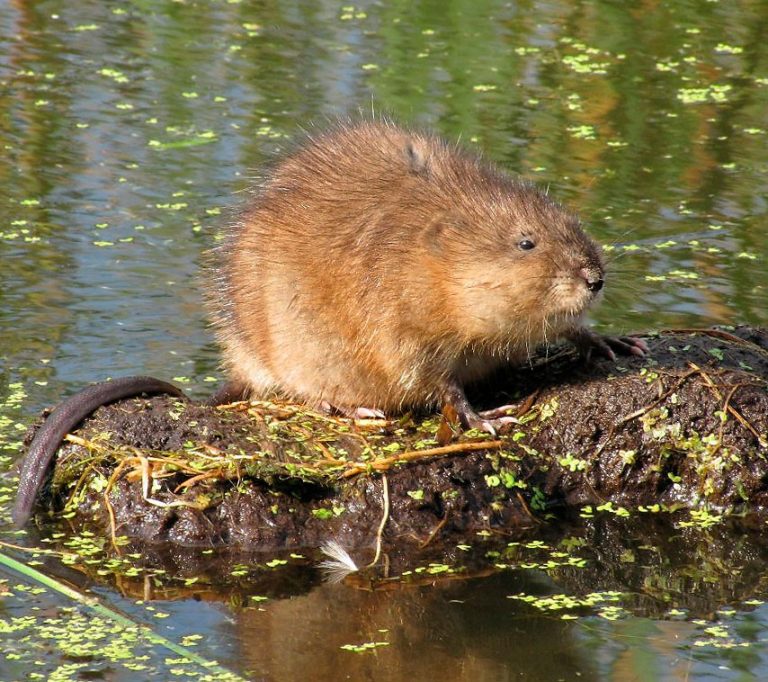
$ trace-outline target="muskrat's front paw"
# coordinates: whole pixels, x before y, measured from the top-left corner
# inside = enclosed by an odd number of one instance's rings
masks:
[[[634,337],[623,336],[621,337],[603,337],[606,342],[613,348],[619,352],[626,355],[634,355],[640,357],[650,354],[650,349],[646,343],[642,339]]]
[[[597,349],[600,353],[612,360],[616,359],[615,352],[625,355],[634,355],[642,358],[650,352],[649,348],[643,340],[638,338],[624,336],[618,337],[594,335],[593,347]]]
[[[638,357],[643,357],[651,352],[649,348],[643,339],[627,336],[606,336],[595,333],[587,329],[580,329],[569,338],[575,344],[581,355],[588,359],[593,352],[615,361],[617,352],[623,355],[634,355]]]

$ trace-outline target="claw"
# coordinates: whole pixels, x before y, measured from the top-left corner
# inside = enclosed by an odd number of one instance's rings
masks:
[[[319,404],[319,410],[327,414],[336,415],[353,419],[385,419],[386,415],[383,411],[373,408],[369,408],[360,406],[355,408],[350,408],[333,405],[326,400],[321,400]]]
[[[511,413],[516,412],[519,408],[519,406],[514,404],[507,404],[491,409],[482,411],[478,413],[480,417],[501,423],[503,419],[503,423],[514,423],[518,421]]]
[[[455,406],[459,421],[462,427],[467,430],[474,429],[483,430],[495,435],[495,430],[491,420],[483,418],[470,407],[468,402],[466,406]]]
[[[385,415],[383,411],[376,409],[363,407],[359,407],[350,411],[350,416],[355,419],[385,419]]]
[[[650,353],[649,347],[642,339],[628,336],[605,336],[597,334],[586,328],[581,328],[574,331],[569,337],[576,346],[582,355],[588,358],[593,350],[612,361],[616,361],[616,352],[625,355],[633,355],[639,357],[643,357]]]
[[[633,337],[625,337],[632,343],[633,347],[631,350],[633,354],[637,354],[642,355],[650,353],[650,349],[646,342],[642,339]]]
[[[483,420],[483,421],[480,427],[481,430],[485,431],[494,437],[498,434],[494,426],[491,422],[487,420]]]

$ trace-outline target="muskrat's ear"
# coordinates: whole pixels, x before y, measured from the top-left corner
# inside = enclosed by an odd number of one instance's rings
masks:
[[[423,139],[416,138],[411,138],[406,142],[405,149],[406,157],[411,173],[418,175],[425,175],[429,173],[429,150]]]

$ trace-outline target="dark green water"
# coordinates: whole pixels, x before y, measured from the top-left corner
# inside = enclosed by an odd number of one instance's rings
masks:
[[[236,1],[122,2],[7,1],[0,4],[0,432],[7,470],[18,453],[22,428],[41,409],[87,383],[108,376],[143,373],[187,382],[192,395],[208,395],[218,362],[200,295],[200,261],[228,207],[236,205],[267,159],[303,126],[346,112],[375,109],[480,146],[490,158],[549,187],[552,194],[579,212],[592,233],[611,248],[612,270],[603,305],[592,315],[598,329],[616,331],[743,322],[768,324],[767,212],[768,182],[768,3],[711,1],[628,3],[592,0],[577,2],[240,2]],[[330,586],[247,613],[191,601],[167,603],[164,635],[173,638],[201,628],[207,635],[198,652],[257,679],[414,679],[549,680],[758,679],[768,677],[768,608],[740,609],[728,617],[732,647],[696,644],[715,621],[653,617],[640,609],[613,622],[597,615],[576,621],[540,617],[506,597],[537,577],[519,576],[383,595]],[[15,591],[0,604],[0,638],[4,622],[64,603]],[[0,660],[0,679],[24,678],[32,645],[18,645],[23,658]],[[35,652],[42,675],[79,661],[43,649]],[[390,644],[362,655],[338,648],[379,638]],[[750,592],[724,589],[722,605],[760,594],[757,576]],[[116,589],[102,588],[104,600],[129,608]],[[154,653],[158,680],[173,666]],[[115,679],[134,679],[123,666],[113,664]],[[99,680],[107,667],[97,659],[88,663]],[[6,507],[14,486],[8,477],[2,498]],[[746,557],[739,570],[759,570]],[[77,680],[84,670],[59,670]]]

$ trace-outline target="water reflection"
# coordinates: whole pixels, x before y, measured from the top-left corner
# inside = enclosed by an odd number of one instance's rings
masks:
[[[394,548],[380,568],[349,576],[342,585],[321,584],[313,550],[276,557],[176,548],[170,552],[138,546],[124,547],[148,573],[145,580],[122,576],[114,582],[120,593],[171,613],[175,632],[194,633],[202,627],[212,641],[226,642],[222,662],[251,676],[284,679],[338,679],[340,669],[352,679],[421,679],[437,674],[449,680],[482,679],[678,679],[678,675],[705,675],[710,666],[751,672],[764,666],[761,640],[763,569],[768,551],[760,530],[742,522],[708,528],[674,529],[667,514],[624,520],[604,516],[545,527],[509,543],[498,537],[475,540],[471,548],[433,546],[420,558]],[[129,607],[139,622],[148,618],[141,606]],[[230,603],[226,618],[215,604],[219,602]],[[53,561],[48,568],[55,574],[62,572]]]
[[[537,590],[536,578],[498,575],[488,579],[436,585],[397,591],[360,592],[341,586],[323,586],[302,597],[272,605],[265,612],[247,611],[238,620],[238,633],[247,667],[271,676],[276,670],[287,679],[335,679],[342,655],[344,674],[352,679],[402,680],[407,679],[487,680],[524,679],[556,680],[580,675],[595,680],[595,668],[590,654],[583,649],[573,630],[578,626],[552,618],[530,618],[529,608],[506,601],[503,594]],[[370,654],[356,655],[340,647],[369,643],[383,643]]]

